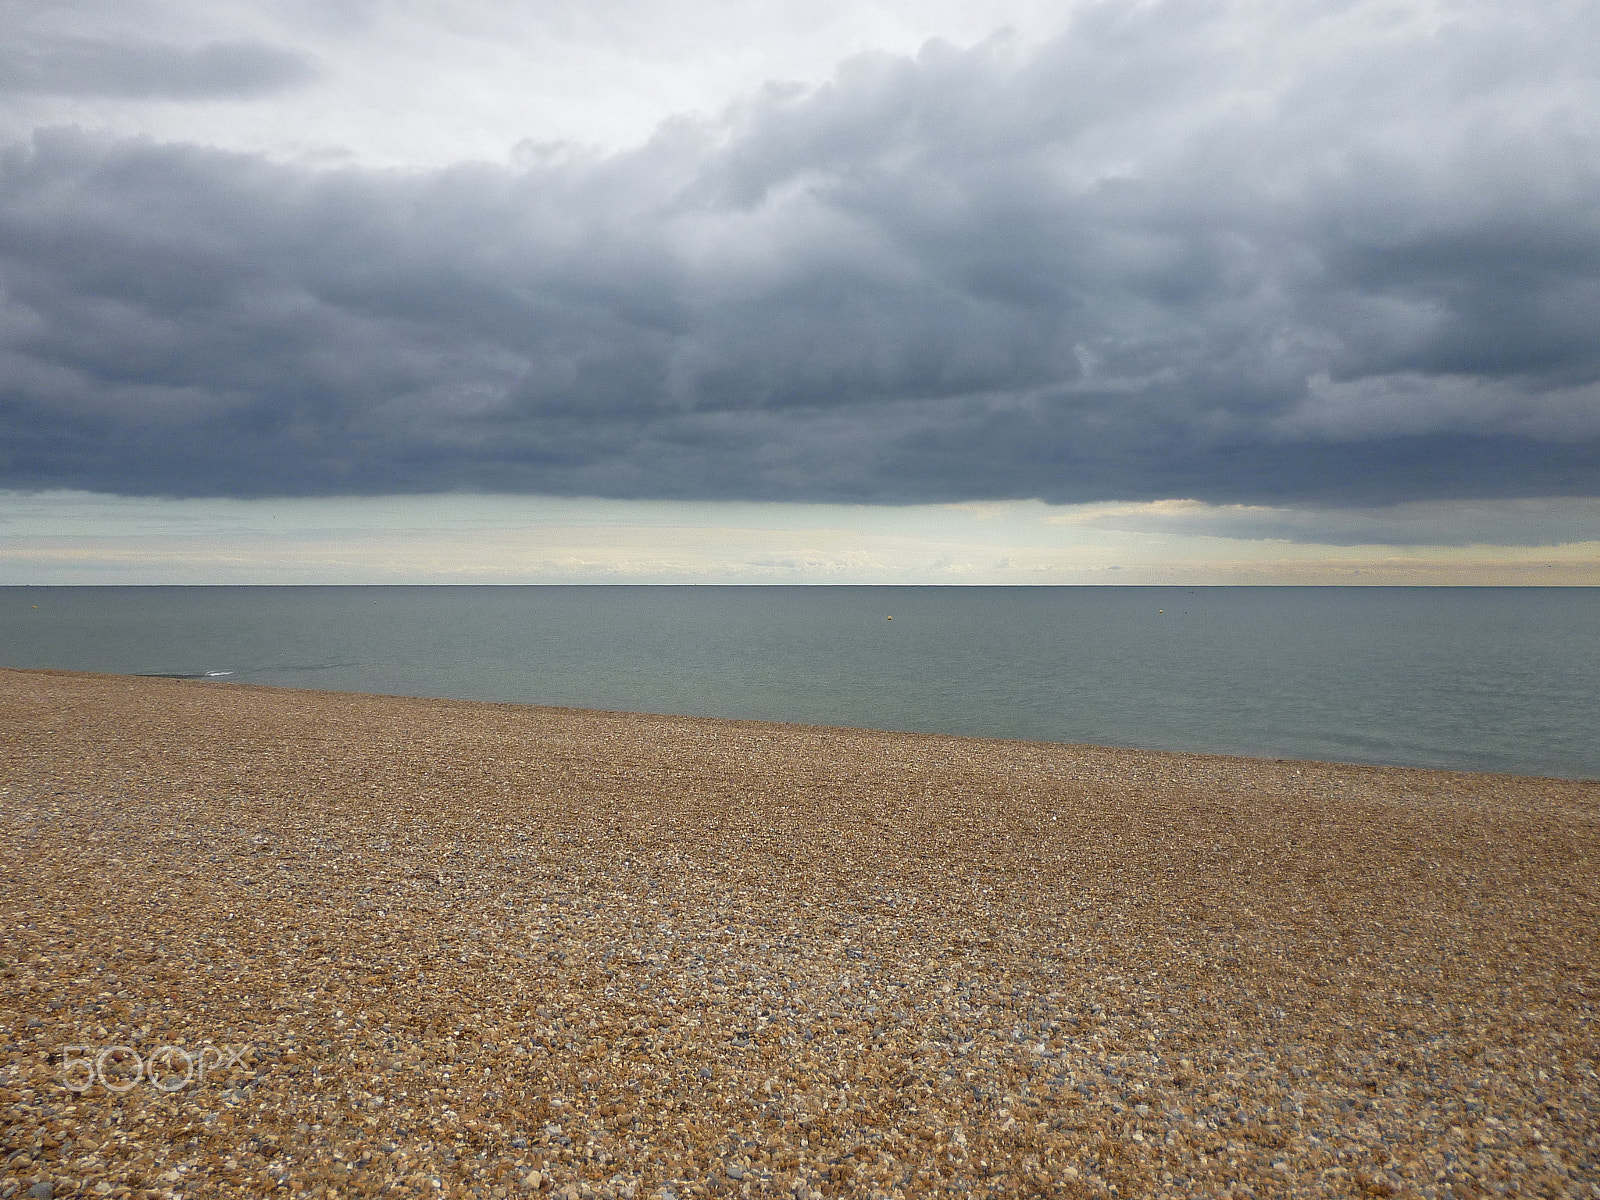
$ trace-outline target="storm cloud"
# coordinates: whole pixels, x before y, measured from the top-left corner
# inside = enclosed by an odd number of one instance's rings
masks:
[[[1217,503],[1363,505],[1446,499],[1600,494],[1600,81],[1600,12],[1592,3],[1469,4],[1407,21],[1362,5],[1103,5],[1042,47],[998,37],[966,50],[932,42],[916,57],[855,57],[822,87],[773,86],[712,117],[667,121],[645,145],[615,154],[528,143],[509,165],[467,164],[436,170],[327,169],[207,148],[44,130],[0,153],[0,486],[166,495],[320,495],[471,489],[620,497],[905,502],[1030,498],[1055,502],[1186,497]]]

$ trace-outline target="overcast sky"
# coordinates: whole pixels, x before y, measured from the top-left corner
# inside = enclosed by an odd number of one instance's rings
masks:
[[[1415,3],[659,2],[0,0],[0,561],[0,581],[215,577],[228,547],[248,546],[252,578],[322,578],[304,547],[352,529],[338,577],[558,577],[544,546],[555,521],[572,578],[792,578],[933,581],[967,561],[988,581],[1088,582],[1131,566],[1222,581],[1271,561],[1299,581],[1339,581],[1358,566],[1436,558],[1464,580],[1600,583],[1600,5],[1556,0]],[[140,559],[173,521],[213,558]],[[444,523],[452,554],[418,548]]]

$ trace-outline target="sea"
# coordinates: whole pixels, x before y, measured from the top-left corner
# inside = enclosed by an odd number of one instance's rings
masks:
[[[763,720],[1284,758],[1418,766],[1576,778],[1600,778],[1600,588],[1175,587],[484,586],[132,587],[0,587],[0,665],[187,677],[206,687],[248,684]]]

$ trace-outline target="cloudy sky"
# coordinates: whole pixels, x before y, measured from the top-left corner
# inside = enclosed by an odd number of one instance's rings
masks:
[[[0,0],[0,558],[0,582],[316,581],[1385,582],[1600,583],[1600,5],[1560,0],[1035,3],[1030,0],[546,0]]]

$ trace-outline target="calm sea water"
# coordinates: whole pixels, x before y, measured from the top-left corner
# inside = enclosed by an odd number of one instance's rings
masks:
[[[1203,751],[1600,778],[1600,589],[631,587],[0,587],[0,665],[128,673],[230,673],[235,682]]]

